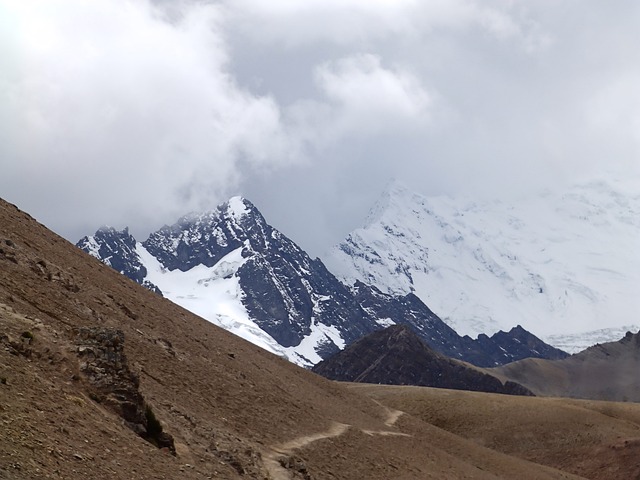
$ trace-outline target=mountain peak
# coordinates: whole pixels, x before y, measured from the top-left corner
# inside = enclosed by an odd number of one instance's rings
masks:
[[[393,180],[389,182],[378,199],[369,212],[364,223],[365,228],[379,221],[386,212],[399,202],[402,203],[402,199],[411,194],[408,188],[403,184],[394,178]]]
[[[515,323],[548,339],[556,335],[564,337],[557,344],[575,351],[586,348],[593,333],[605,329],[618,329],[638,310],[639,300],[632,289],[640,283],[640,257],[629,254],[640,233],[640,198],[617,188],[615,183],[597,182],[576,185],[559,191],[528,195],[508,201],[441,196],[426,197],[409,191],[400,182],[390,183],[367,217],[364,228],[354,230],[324,258],[329,268],[348,285],[357,280],[374,285],[382,292],[397,295],[414,293],[460,334],[473,336],[509,330]]]
[[[255,210],[255,208],[251,202],[240,196],[233,196],[229,200],[222,205],[228,215],[233,218],[238,219],[248,214],[253,210]]]
[[[102,225],[101,227],[97,229],[96,234],[115,234],[125,236],[129,236],[129,231],[128,227],[124,227],[124,229],[120,230],[108,225]]]
[[[403,182],[393,179],[386,187],[374,205],[369,212],[364,223],[364,228],[368,228],[373,225],[386,219],[398,220],[406,215],[403,213],[409,209],[421,208],[428,209],[428,199],[424,196],[411,190]]]

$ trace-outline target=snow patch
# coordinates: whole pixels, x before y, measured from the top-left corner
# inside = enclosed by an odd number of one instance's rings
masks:
[[[396,324],[392,319],[388,318],[381,318],[376,320],[377,323],[385,328]]]
[[[233,196],[228,202],[228,213],[236,219],[238,219],[245,215],[249,213],[249,211],[246,206],[242,197],[238,196]]]
[[[289,357],[302,356],[307,362],[301,366],[311,366],[323,360],[317,353],[317,349],[328,342],[332,342],[341,350],[345,347],[345,343],[336,327],[322,324],[312,323],[311,327],[311,331],[309,335],[305,336],[298,346],[288,347],[285,350]]]

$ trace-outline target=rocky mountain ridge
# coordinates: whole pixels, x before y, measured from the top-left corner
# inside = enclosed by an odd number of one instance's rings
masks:
[[[484,338],[477,341],[458,335],[414,295],[393,296],[361,283],[349,288],[330,273],[319,259],[312,259],[296,244],[268,224],[256,207],[246,199],[234,197],[211,212],[184,216],[173,225],[163,227],[139,243],[125,230],[102,228],[95,235],[81,239],[77,246],[139,283],[161,292],[164,296],[201,316],[301,365],[309,366],[333,354],[366,334],[394,323],[408,324],[430,346],[451,356],[486,366],[495,366],[532,355],[558,358],[563,352],[550,350],[540,342],[527,350],[519,341],[496,343]]]
[[[396,325],[367,335],[332,357],[315,365],[312,371],[332,380],[376,384],[399,385],[410,385],[528,396],[533,395],[530,390],[515,382],[509,381],[503,382],[491,375],[480,371],[464,363],[446,357],[434,351],[423,342],[406,325]]]
[[[629,331],[618,341],[594,345],[583,351],[564,359],[557,360],[525,359],[489,370],[502,378],[521,383],[529,388],[537,394],[549,396],[561,396],[596,400],[640,402],[640,376],[638,372],[640,368],[640,332],[634,333]]]

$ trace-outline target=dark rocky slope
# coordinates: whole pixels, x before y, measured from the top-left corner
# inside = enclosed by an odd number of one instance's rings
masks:
[[[333,380],[394,385],[412,385],[519,395],[533,395],[529,390],[514,382],[508,381],[504,384],[499,380],[470,366],[437,353],[426,345],[407,326],[392,326],[384,330],[373,333],[359,340],[331,358],[320,363],[313,368],[314,372]]]

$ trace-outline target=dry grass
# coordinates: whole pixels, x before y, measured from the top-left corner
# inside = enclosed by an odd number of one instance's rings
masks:
[[[387,405],[483,446],[506,454],[594,479],[640,479],[640,404],[578,400],[558,398],[540,398],[518,397],[417,387],[396,387],[352,384],[352,390],[363,393]]]

